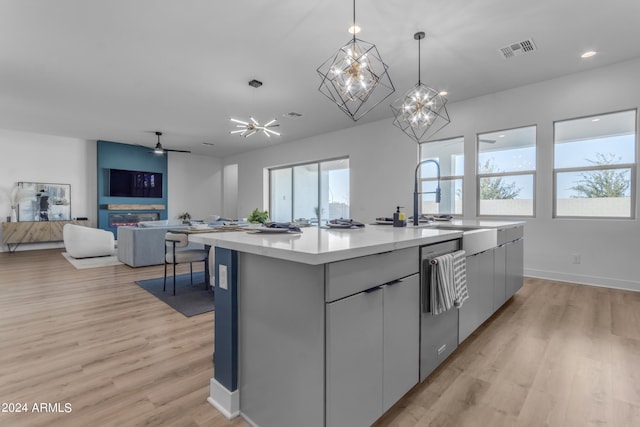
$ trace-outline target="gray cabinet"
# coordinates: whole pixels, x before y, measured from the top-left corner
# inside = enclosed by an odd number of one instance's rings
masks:
[[[326,426],[369,426],[418,382],[419,356],[419,277],[415,274],[408,277],[326,304]]]
[[[494,313],[494,249],[470,256],[466,258],[467,276],[467,282],[469,298],[462,306],[459,310],[459,327],[458,342],[461,343],[479,326]]]
[[[506,245],[502,245],[494,248],[494,311],[501,307],[507,299],[506,292]]]
[[[420,306],[419,299],[419,276],[416,274],[389,284],[383,287],[383,403],[382,412],[384,413],[418,382],[419,370],[420,345],[419,340],[420,329],[419,324],[420,320],[419,315]]]
[[[363,292],[326,305],[327,334],[326,341],[326,426],[369,426],[381,415],[383,356],[383,313],[382,309],[383,297],[382,287],[370,292]]]
[[[507,299],[514,295],[523,285],[523,259],[524,239],[519,239],[505,245],[506,251],[506,299]]]

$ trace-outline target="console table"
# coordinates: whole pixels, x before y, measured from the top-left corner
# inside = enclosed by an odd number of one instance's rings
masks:
[[[2,223],[2,242],[8,246],[10,252],[14,252],[21,243],[32,243],[57,242],[63,240],[63,228],[65,224],[75,224],[85,226],[89,226],[89,220],[70,220],[66,221],[38,221],[6,222]]]

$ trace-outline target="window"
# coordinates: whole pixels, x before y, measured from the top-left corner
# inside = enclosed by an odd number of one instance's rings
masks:
[[[534,216],[535,177],[536,165],[536,126],[525,127],[482,134],[478,135],[477,191],[478,197],[478,214],[488,216]]]
[[[437,187],[437,169],[432,163],[427,163],[421,166],[419,172],[420,190],[426,194],[420,194],[420,212],[426,214],[451,214],[462,215],[464,164],[464,141],[462,137],[455,138],[420,144],[420,160],[436,160],[440,167],[440,175],[441,201],[439,205],[435,203],[435,191]]]
[[[343,218],[350,218],[349,204],[350,200],[350,181],[349,158],[340,159],[309,163],[299,165],[270,169],[270,217],[272,221],[285,222],[301,219],[307,219],[314,223],[318,222],[322,223],[330,219]]]
[[[554,123],[554,217],[625,218],[632,218],[635,212],[636,150],[636,110],[626,111],[563,121]]]

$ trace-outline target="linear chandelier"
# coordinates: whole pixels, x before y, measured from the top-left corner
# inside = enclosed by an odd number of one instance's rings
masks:
[[[278,126],[280,125],[276,124],[276,119],[273,119],[264,125],[260,125],[259,122],[252,117],[249,117],[249,122],[242,121],[237,119],[231,118],[230,121],[237,123],[236,127],[240,129],[229,132],[232,134],[240,134],[240,136],[247,137],[251,136],[258,132],[262,131],[268,138],[272,135],[280,136],[281,134],[269,128]]]
[[[356,38],[357,29],[355,15],[355,0],[353,0],[353,26],[351,30],[353,37],[332,56],[316,69],[322,80],[318,90],[333,102],[346,114],[353,120],[357,121],[394,92],[395,89],[388,73],[388,67],[382,59],[375,45]]]
[[[273,135],[280,136],[280,133],[273,130],[271,128],[280,126],[276,122],[275,118],[262,126],[254,117],[250,116],[248,121],[238,120],[240,119],[230,118],[230,121],[236,123],[236,130],[230,131],[230,134],[238,134],[243,137],[249,137],[259,132],[263,132],[269,139]],[[262,86],[263,83],[255,79],[253,79],[247,83],[252,87],[256,89]]]
[[[393,124],[418,143],[426,142],[437,132],[450,123],[450,119],[446,107],[447,100],[439,91],[427,86],[421,82],[420,52],[420,41],[425,38],[425,32],[418,32],[414,34],[414,39],[418,41],[418,83],[402,97],[395,100],[391,105],[394,116]]]

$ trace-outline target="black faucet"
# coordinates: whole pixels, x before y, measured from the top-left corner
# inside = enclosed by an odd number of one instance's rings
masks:
[[[418,163],[417,168],[416,166],[414,177],[415,177],[414,186],[413,214],[413,225],[416,226],[419,224],[418,213],[418,194],[435,194],[435,199],[436,203],[440,203],[441,199],[440,178],[440,167],[438,161],[431,159],[427,159]],[[437,170],[437,186],[435,191],[429,192],[418,192],[418,173],[420,166],[427,163],[435,163]]]

